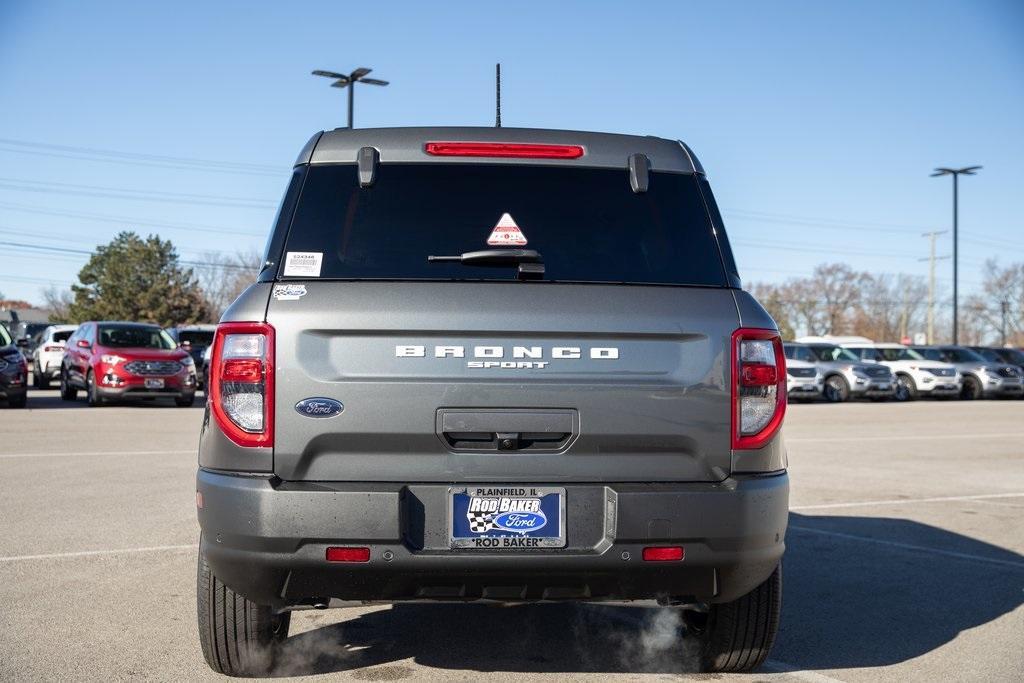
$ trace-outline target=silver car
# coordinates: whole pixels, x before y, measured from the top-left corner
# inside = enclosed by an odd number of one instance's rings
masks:
[[[822,396],[824,380],[822,374],[816,365],[812,363],[794,359],[788,359],[786,364],[787,368],[787,393],[790,401],[806,399],[817,399]]]
[[[830,402],[843,402],[855,397],[870,398],[874,400],[884,400],[894,396],[896,385],[895,378],[889,368],[878,363],[862,361],[859,357],[847,349],[832,343],[803,343],[788,342],[784,346],[787,359],[803,361],[815,364],[823,377],[823,397]]]
[[[964,378],[961,398],[969,400],[984,398],[1009,397],[1019,397],[1024,391],[1024,379],[1019,368],[1009,364],[989,361],[976,351],[966,346],[921,346],[912,348],[930,360],[937,360],[954,365]]]

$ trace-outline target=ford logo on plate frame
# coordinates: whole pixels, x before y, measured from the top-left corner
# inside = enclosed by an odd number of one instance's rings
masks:
[[[344,408],[342,403],[334,399],[322,397],[312,397],[298,402],[295,406],[295,410],[299,413],[307,417],[318,418],[328,418],[336,416],[343,412]]]

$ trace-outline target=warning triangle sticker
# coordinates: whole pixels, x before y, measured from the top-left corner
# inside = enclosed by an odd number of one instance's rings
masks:
[[[519,227],[509,213],[504,213],[495,226],[487,240],[487,244],[491,246],[523,246],[527,244],[527,240]]]

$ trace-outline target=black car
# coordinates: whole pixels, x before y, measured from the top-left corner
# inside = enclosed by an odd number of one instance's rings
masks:
[[[0,326],[0,399],[5,399],[8,407],[13,408],[24,408],[27,401],[27,362],[5,327]]]
[[[41,334],[53,323],[47,322],[32,322],[21,321],[14,323],[11,327],[11,334],[17,346],[27,358],[31,357],[36,346],[40,342]]]
[[[204,367],[204,355],[207,348],[212,344],[216,327],[215,325],[208,325],[199,324],[195,325],[187,325],[169,328],[166,330],[173,340],[186,350],[194,360],[199,380],[199,388],[203,388],[205,382]]]

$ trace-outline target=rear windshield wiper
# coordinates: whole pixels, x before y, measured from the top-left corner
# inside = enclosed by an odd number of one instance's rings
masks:
[[[441,256],[431,255],[427,257],[428,262],[457,262],[467,265],[489,267],[517,267],[517,279],[542,279],[545,271],[541,255],[536,250],[518,249],[495,249],[469,252],[458,255],[448,256]]]

